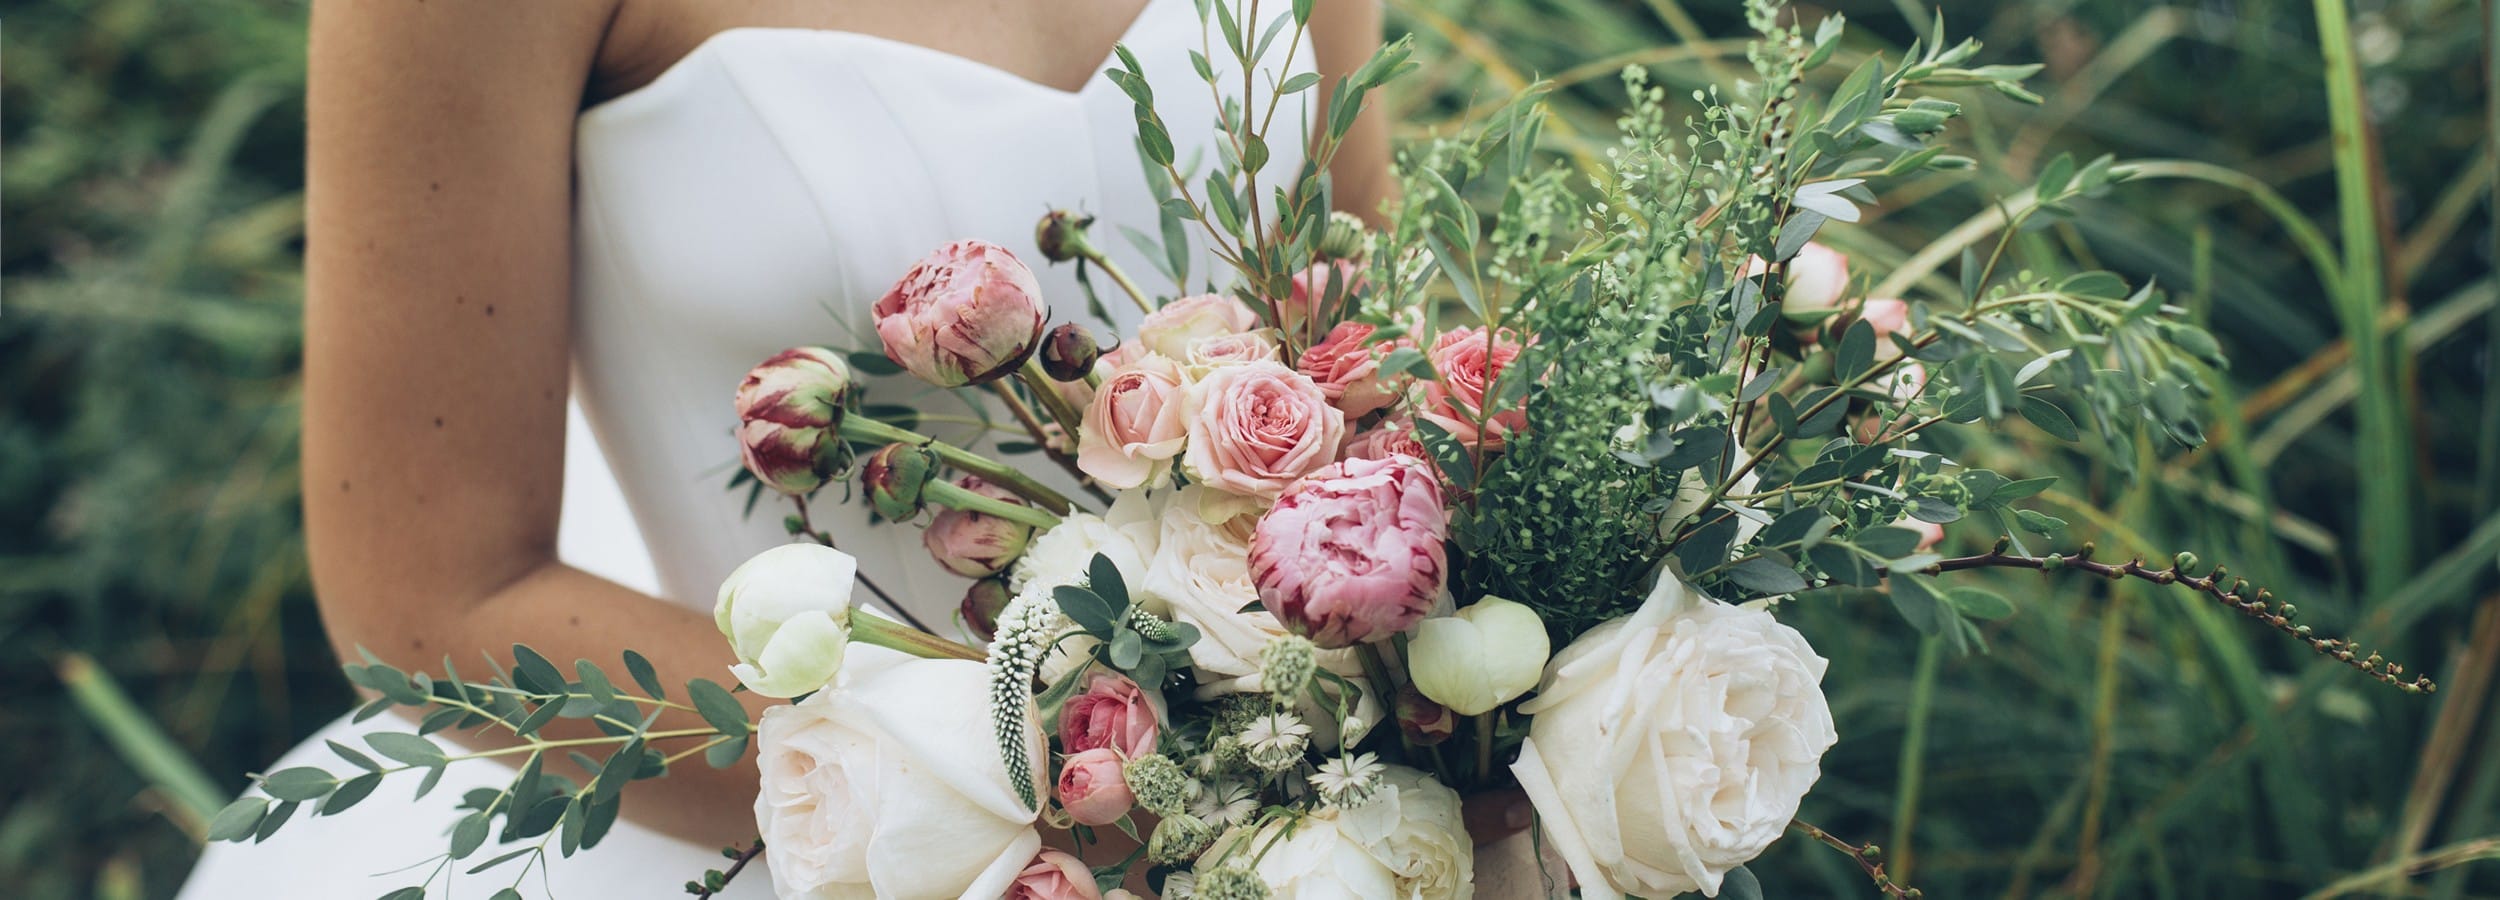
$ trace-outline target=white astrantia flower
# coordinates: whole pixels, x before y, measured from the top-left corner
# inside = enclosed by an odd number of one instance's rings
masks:
[[[1274,712],[1254,718],[1244,729],[1239,738],[1250,761],[1261,768],[1271,772],[1285,770],[1298,762],[1307,748],[1312,728],[1292,712]]]
[[[1258,799],[1249,785],[1238,781],[1227,780],[1208,784],[1191,802],[1190,813],[1220,830],[1245,823],[1261,808]]]
[[[1366,752],[1354,755],[1332,758],[1321,764],[1309,777],[1309,782],[1327,804],[1340,808],[1361,807],[1379,789],[1385,768],[1373,753]]]

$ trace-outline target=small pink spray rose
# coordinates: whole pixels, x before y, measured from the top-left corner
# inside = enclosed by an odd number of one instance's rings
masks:
[[[1128,678],[1114,673],[1096,672],[1089,675],[1082,692],[1066,701],[1060,717],[1060,736],[1064,747],[1070,754],[1107,747],[1132,760],[1156,752],[1159,730],[1156,715],[1140,687]]]
[[[1136,805],[1135,796],[1125,780],[1124,761],[1117,751],[1106,746],[1069,755],[1064,761],[1055,789],[1059,802],[1076,822],[1091,826],[1103,826],[1117,821]]]

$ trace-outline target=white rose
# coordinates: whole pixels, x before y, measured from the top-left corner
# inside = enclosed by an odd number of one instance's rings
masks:
[[[1093,557],[1098,553],[1109,558],[1120,573],[1127,589],[1151,613],[1166,615],[1158,599],[1140,589],[1157,548],[1156,506],[1141,489],[1122,493],[1102,516],[1079,512],[1065,517],[1060,525],[1036,535],[1011,572],[1011,587],[1020,594],[1084,582]]]
[[[1585,633],[1552,660],[1539,694],[1520,708],[1534,719],[1513,771],[1538,810],[1546,832],[1581,884],[1583,897],[1670,896],[1694,889],[1715,897],[1725,872],[1754,858],[1784,832],[1819,773],[1819,759],[1837,738],[1819,682],[1827,666],[1798,633],[1762,611],[1728,606],[1702,597],[1670,575],[1663,578],[1640,610]]]
[[[1240,516],[1212,522],[1200,515],[1216,492],[1193,486],[1179,491],[1160,504],[1158,550],[1145,572],[1145,591],[1168,608],[1171,619],[1197,627],[1202,637],[1188,649],[1203,700],[1232,693],[1262,691],[1260,654],[1271,640],[1290,633],[1273,614],[1253,606],[1260,601],[1248,568],[1249,536],[1256,516]],[[1335,709],[1322,707],[1305,696],[1300,714],[1314,727],[1313,743],[1325,750],[1337,746],[1340,738]],[[1318,667],[1360,683],[1363,665],[1353,649],[1317,651]],[[1366,690],[1351,716],[1360,721],[1356,738],[1383,718],[1383,706]]]
[[[1219,839],[1197,863],[1200,876],[1217,866],[1247,864],[1276,897],[1360,900],[1470,900],[1473,896],[1474,845],[1463,826],[1460,795],[1421,772],[1392,765],[1383,776],[1383,785],[1370,801],[1352,810],[1325,810],[1298,820],[1276,820],[1257,830],[1236,829]]]
[[[1537,686],[1551,651],[1545,625],[1533,609],[1506,599],[1489,595],[1449,616],[1421,620],[1406,651],[1411,682],[1423,695],[1464,717],[1485,713]]]
[[[989,716],[987,667],[974,661],[918,659],[876,647],[862,647],[835,685],[800,702],[766,710],[757,732],[762,791],[756,802],[757,825],[769,848],[765,858],[779,896],[791,900],[999,897],[1041,847],[1033,810],[1025,807],[1008,780]],[[1034,759],[1045,759],[1035,726]]]
[[[856,577],[856,560],[846,553],[814,543],[792,543],[761,552],[736,568],[720,586],[714,611],[716,625],[731,644],[740,662],[730,670],[746,688],[764,696],[787,699],[820,689],[832,680],[842,665],[850,633],[849,610]]]

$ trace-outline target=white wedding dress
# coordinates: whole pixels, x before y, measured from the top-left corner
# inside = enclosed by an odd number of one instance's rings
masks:
[[[1034,225],[1048,208],[1074,208],[1101,216],[1094,239],[1149,289],[1172,287],[1117,229],[1122,223],[1152,235],[1159,220],[1135,150],[1132,101],[1100,74],[1070,93],[968,59],[869,35],[790,28],[738,28],[712,36],[650,85],[580,113],[575,148],[574,395],[560,552],[566,562],[674,602],[708,610],[720,580],[749,555],[786,540],[783,505],[768,497],[747,516],[745,492],[726,489],[738,465],[730,397],[749,367],[792,344],[874,349],[868,307],[918,258],[951,239],[976,238],[1007,246],[1035,268],[1056,320],[1092,321],[1071,265],[1047,265],[1034,245]],[[442,852],[459,798],[471,788],[501,786],[510,773],[490,763],[456,765],[433,794],[411,803],[414,781],[392,783],[337,818],[295,819],[268,843],[211,845],[180,896],[185,900],[372,897],[419,880],[426,869],[382,876]],[[524,895],[598,899],[681,896],[681,884],[725,863],[716,848],[681,843],[626,821],[595,848],[522,879]],[[1184,165],[1213,166],[1215,101],[1187,57],[1203,44],[1196,9],[1186,0],[1150,0],[1123,39],[1140,60]],[[818,520],[910,614],[945,635],[967,582],[935,567],[911,527],[870,527],[861,508],[832,487],[817,502]],[[1261,184],[1276,185],[1301,167],[1307,92],[1286,98]],[[337,721],[271,766],[349,767],[323,746],[324,739],[361,747],[363,733],[410,727],[393,715],[360,725]],[[964,416],[962,400],[900,378],[872,382],[869,401]],[[454,874],[450,896],[485,897],[513,881],[516,862],[475,876]],[[1310,68],[1306,40],[1296,59],[1275,40],[1258,90]],[[1124,333],[1136,309],[1099,275],[1103,306],[1123,320],[1091,326]],[[756,865],[732,884],[728,897],[770,897],[767,875]],[[1192,251],[1191,285],[1224,280],[1201,247]],[[969,426],[931,424],[926,429],[952,441],[973,438]],[[511,849],[487,846],[453,868],[455,873]]]

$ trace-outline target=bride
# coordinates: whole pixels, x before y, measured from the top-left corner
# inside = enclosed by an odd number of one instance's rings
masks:
[[[324,0],[312,13],[303,477],[312,569],[329,634],[345,659],[364,649],[404,669],[477,668],[523,641],[558,659],[614,660],[631,643],[671,681],[722,675],[731,660],[707,613],[718,583],[744,557],[787,539],[776,515],[745,516],[745,495],[724,489],[737,462],[729,393],[748,367],[804,335],[873,346],[867,308],[913,260],[947,240],[975,237],[1010,247],[1035,265],[1061,319],[1086,308],[1069,268],[1042,266],[1031,228],[1047,207],[1082,208],[1115,223],[1157,220],[1134,150],[1131,102],[1101,76],[1116,42],[1134,49],[1187,159],[1210,159],[1215,102],[1188,58],[1203,43],[1199,15],[1189,0],[921,0],[902,4],[785,0]],[[475,763],[419,801],[391,789],[318,828],[288,829],[267,843],[212,846],[182,897],[369,897],[426,877],[463,792],[510,777]],[[518,886],[529,896],[661,896],[723,862],[716,848],[754,837],[752,764],[717,772],[696,765],[632,787],[627,818],[597,849],[528,874]],[[965,584],[935,568],[907,528],[870,528],[853,506],[826,527],[896,599],[894,611],[944,631]],[[1276,47],[1261,69],[1346,74],[1377,49],[1381,24],[1375,0],[1319,0],[1308,47]],[[1389,188],[1385,123],[1366,112],[1330,171],[1339,207],[1374,215]],[[323,745],[407,722],[335,723],[271,768],[337,761]],[[512,882],[510,868],[464,877],[467,861],[439,869],[434,889],[482,897]],[[1276,184],[1303,162],[1281,140],[1265,181]],[[768,896],[766,878],[740,877],[730,896]],[[1289,2],[1244,3],[1262,20],[1288,14]],[[568,396],[589,426],[567,436]],[[1131,272],[1152,267],[1114,238]],[[876,386],[889,403],[907,382]]]

